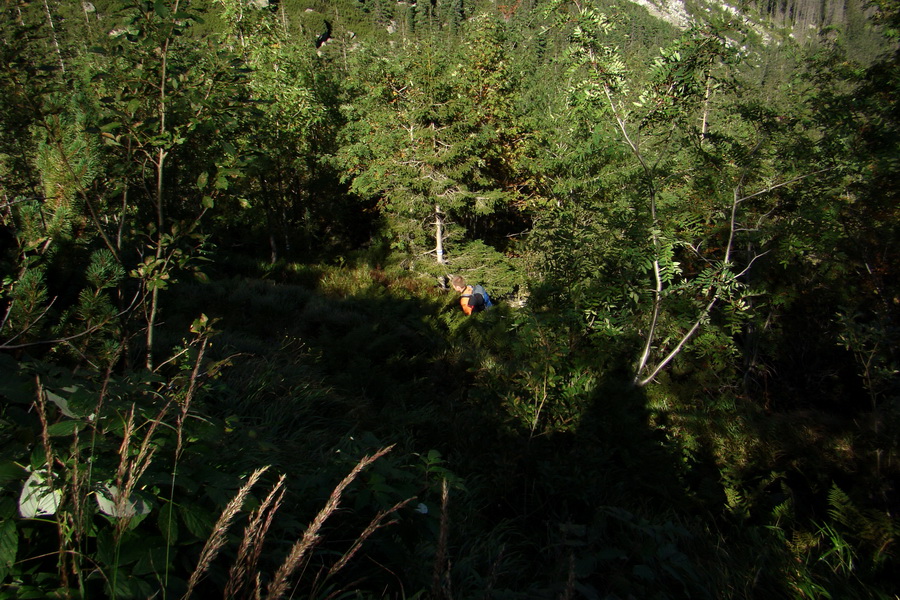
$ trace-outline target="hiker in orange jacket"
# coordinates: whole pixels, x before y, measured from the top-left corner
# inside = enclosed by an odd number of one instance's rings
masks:
[[[490,306],[490,301],[488,300],[486,292],[480,293],[474,293],[472,286],[467,285],[464,279],[460,276],[454,276],[451,281],[451,285],[460,295],[460,305],[464,313],[468,316],[475,312],[479,312]]]

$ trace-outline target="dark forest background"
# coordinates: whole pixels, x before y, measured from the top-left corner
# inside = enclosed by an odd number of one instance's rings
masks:
[[[652,8],[604,0],[280,0],[5,0],[0,12],[0,598],[751,598],[897,598],[900,262],[898,197],[900,169],[900,7],[895,0],[763,2],[733,7],[695,2]],[[448,281],[455,274],[487,287],[496,306],[466,318]]]

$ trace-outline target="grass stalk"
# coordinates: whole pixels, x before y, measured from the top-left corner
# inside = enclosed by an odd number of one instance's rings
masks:
[[[150,444],[158,427],[162,422],[171,404],[169,401],[160,411],[155,418],[150,421],[150,425],[142,440],[136,457],[133,461],[129,461],[129,466],[125,483],[125,500],[129,498],[139,480],[143,475],[151,464],[155,450]]]
[[[242,593],[256,571],[257,566],[265,536],[270,527],[275,514],[282,503],[285,491],[284,484],[287,477],[283,474],[259,507],[254,511],[244,532],[243,538],[234,563],[229,572],[229,579],[225,588],[224,597],[230,599],[241,597]]]
[[[449,487],[446,477],[442,482],[441,516],[438,543],[436,550],[433,568],[432,591],[432,598],[451,598],[449,569],[447,553],[449,529]]]
[[[574,597],[575,575],[575,557],[574,552],[570,551],[568,558],[568,575],[566,585],[560,597],[560,600],[570,600]]]
[[[72,501],[72,514],[70,520],[70,529],[73,534],[75,545],[75,550],[72,554],[71,562],[74,573],[78,580],[78,586],[81,596],[85,596],[84,581],[80,564],[79,557],[83,555],[84,545],[84,537],[87,527],[87,518],[85,510],[90,490],[88,482],[89,473],[81,469],[81,458],[79,429],[74,430],[70,453],[72,467],[71,471],[70,486]]]
[[[181,600],[189,598],[192,594],[194,589],[201,579],[225,543],[225,535],[236,515],[241,508],[250,490],[269,467],[262,467],[253,472],[245,484],[232,499],[220,515],[201,553],[198,565],[190,577],[187,590]]]
[[[134,404],[132,404],[123,428],[123,438],[119,448],[119,462],[116,472],[116,490],[114,500],[115,511],[118,515],[122,515],[126,502],[122,492],[128,466],[128,452],[134,428]],[[115,544],[114,561],[112,568],[111,583],[110,587],[111,597],[115,600],[116,595],[121,535],[124,533],[126,527],[125,519],[119,519],[116,524],[114,535]]]
[[[204,337],[197,355],[191,375],[189,385],[184,400],[180,406],[180,411],[176,423],[176,447],[170,481],[169,496],[169,505],[174,507],[174,492],[177,475],[179,459],[183,450],[183,433],[184,423],[197,388],[198,375],[208,341],[208,337]],[[163,576],[163,598],[165,598],[168,585],[170,556],[171,545],[167,537],[165,560],[165,570]],[[171,531],[174,515],[171,509],[168,514],[167,531]]]
[[[505,550],[505,544],[500,549],[496,559],[492,563],[491,568],[483,596],[483,600],[490,600],[492,596],[492,591],[498,580],[498,570],[504,558]]]
[[[364,542],[377,530],[383,527],[396,523],[396,520],[392,520],[386,523],[384,521],[388,516],[395,513],[417,498],[412,497],[397,503],[389,509],[378,513],[369,524],[357,538],[351,547],[329,570],[327,577],[331,577],[341,570],[352,558],[358,551]]]
[[[41,440],[45,454],[46,474],[46,480],[50,493],[53,498],[56,492],[54,483],[53,470],[55,459],[49,435],[49,425],[46,412],[45,394],[44,389],[39,377],[36,380],[37,398],[35,404],[36,410],[41,426]],[[66,529],[62,521],[62,511],[58,508],[62,506],[63,499],[61,495],[58,500],[57,508],[54,512],[54,518],[56,522],[59,542],[58,555],[58,569],[61,582],[64,589],[68,589],[68,572],[66,566],[66,548],[68,544]]]
[[[371,456],[364,456],[351,471],[333,490],[325,506],[320,511],[299,540],[294,544],[285,560],[276,572],[274,578],[269,584],[267,596],[269,600],[276,600],[282,597],[287,592],[289,577],[303,564],[306,554],[320,539],[318,533],[325,521],[337,508],[344,490],[359,474],[362,470],[392,449],[393,445],[380,450]]]

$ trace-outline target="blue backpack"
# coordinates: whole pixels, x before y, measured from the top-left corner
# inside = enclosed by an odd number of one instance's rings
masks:
[[[473,286],[471,295],[469,297],[469,305],[473,307],[473,312],[479,312],[484,310],[493,306],[489,296],[485,289],[481,284]]]

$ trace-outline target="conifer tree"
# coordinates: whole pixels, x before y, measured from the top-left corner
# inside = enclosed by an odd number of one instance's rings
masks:
[[[431,38],[409,44],[389,60],[385,57],[366,60],[360,81],[372,81],[360,94],[338,159],[357,194],[378,199],[382,214],[388,217],[393,246],[412,257],[432,256],[441,271],[447,261],[449,247],[463,243],[466,235],[476,237],[481,223],[513,210],[518,191],[516,182],[518,151],[523,135],[514,112],[512,79],[509,75],[500,26],[486,18],[476,21],[463,46],[451,48]]]

